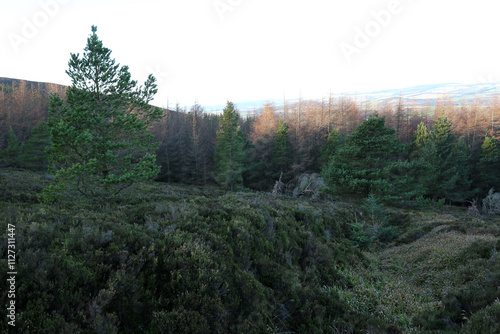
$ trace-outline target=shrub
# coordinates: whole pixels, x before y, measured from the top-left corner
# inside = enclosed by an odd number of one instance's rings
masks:
[[[495,334],[500,333],[500,301],[496,300],[493,305],[489,306],[473,315],[460,332],[464,334]]]

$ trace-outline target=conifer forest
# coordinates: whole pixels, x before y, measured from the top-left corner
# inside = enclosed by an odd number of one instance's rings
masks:
[[[142,83],[133,80],[128,66],[118,64],[93,25],[83,52],[71,54],[66,72],[72,83],[67,86],[0,77],[0,207],[2,287],[0,333],[299,333],[500,333],[500,97],[457,100],[448,96],[418,104],[402,94],[395,100],[371,100],[345,94],[331,94],[320,99],[300,98],[267,103],[252,111],[239,112],[237,101],[220,101],[226,105],[220,112],[209,111],[199,104],[160,108],[151,104],[158,91],[157,80],[152,74]]]

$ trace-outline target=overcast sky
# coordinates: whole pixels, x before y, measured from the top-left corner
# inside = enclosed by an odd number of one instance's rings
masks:
[[[475,83],[500,81],[500,2],[493,0],[460,1],[456,0],[190,0],[0,0],[0,76],[64,84],[70,83],[65,71],[71,53],[82,53],[93,24],[98,27],[97,33],[118,63],[129,66],[133,78],[143,83],[149,73],[153,73],[159,81],[159,92],[154,102],[160,106],[179,104],[189,106],[196,100],[203,105],[224,104],[226,100],[241,101],[282,98],[313,97],[352,91],[360,92],[387,89],[398,89],[423,84],[456,82]]]

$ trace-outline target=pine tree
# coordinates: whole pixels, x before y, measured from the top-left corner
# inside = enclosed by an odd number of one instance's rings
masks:
[[[127,66],[119,66],[111,56],[111,50],[103,46],[96,33],[97,29],[94,25],[81,58],[79,54],[71,54],[67,72],[73,84],[67,89],[67,100],[65,105],[58,95],[51,95],[48,126],[51,136],[50,160],[57,169],[55,184],[44,190],[44,198],[49,201],[54,199],[67,185],[72,185],[85,197],[95,199],[112,197],[133,183],[150,179],[156,175],[159,171],[153,151],[156,146],[147,128],[161,117],[163,111],[148,105],[157,91],[154,77],[150,75],[144,85],[138,87],[136,81],[132,80]]]
[[[19,141],[11,125],[9,129],[7,141],[7,146],[1,153],[1,160],[11,166],[19,167],[21,153],[22,155],[23,145]]]
[[[391,201],[408,199],[419,195],[409,186],[410,182],[407,178],[408,162],[398,160],[398,156],[401,152],[400,140],[395,137],[395,130],[385,127],[385,118],[374,116],[363,122],[352,134],[347,137],[345,145],[338,148],[326,167],[323,171],[323,175],[330,191],[335,194],[353,194],[366,198],[371,192],[384,201]]]
[[[450,190],[445,195],[451,202],[460,203],[464,203],[471,198],[477,193],[477,189],[472,189],[472,175],[471,152],[471,146],[467,145],[461,137],[457,142],[453,144],[451,153],[445,161],[445,166],[451,166],[447,174],[451,176],[450,179],[454,182],[450,182]]]
[[[491,137],[485,137],[484,141],[481,147],[479,160],[475,167],[474,174],[474,183],[477,188],[479,188],[480,194],[484,197],[488,192],[492,188],[500,190],[500,148],[496,140]]]
[[[280,174],[286,172],[290,162],[290,158],[291,146],[288,135],[289,127],[284,121],[280,118],[278,122],[278,128],[275,134],[273,144],[272,155],[272,159],[274,164],[275,174],[275,178],[279,178]]]
[[[452,124],[443,114],[433,124],[433,126],[427,137],[423,124],[419,125],[413,144],[412,161],[413,165],[419,173],[418,180],[418,184],[423,186],[426,196],[437,200],[443,198],[453,202],[463,202],[475,194],[471,187],[470,148],[461,141],[457,142],[451,130]]]
[[[217,139],[217,145],[214,158],[216,167],[215,165],[214,179],[220,184],[232,191],[242,188],[243,181],[244,163],[246,154],[244,149],[246,142],[244,134],[238,126],[239,115],[232,102],[228,101],[220,118],[220,128],[216,135]]]
[[[448,120],[446,116],[443,114],[433,123],[432,130],[429,136],[429,140],[433,142],[436,146],[436,148],[440,157],[443,158],[447,157],[451,152],[453,144],[455,140],[455,136],[451,132],[452,122]]]
[[[48,166],[48,156],[46,152],[46,148],[50,146],[50,133],[46,122],[42,119],[32,130],[30,136],[25,146],[24,151],[21,157],[22,164],[25,168],[43,171],[47,170]]]
[[[318,159],[318,163],[321,169],[325,168],[328,164],[328,163],[332,156],[334,156],[337,150],[342,144],[342,135],[337,131],[334,128],[328,135],[326,143],[322,146],[321,150],[321,154]]]
[[[437,168],[439,165],[439,159],[436,146],[430,139],[429,132],[424,122],[421,122],[418,126],[414,134],[410,147],[410,162],[411,166],[409,174],[414,180],[414,186],[419,187],[422,195],[425,195],[429,193],[431,188],[436,186],[438,182]]]
[[[418,126],[416,132],[415,130],[414,138],[412,142],[412,151],[418,152],[426,145],[429,140],[429,135],[427,127],[424,122],[421,122]]]

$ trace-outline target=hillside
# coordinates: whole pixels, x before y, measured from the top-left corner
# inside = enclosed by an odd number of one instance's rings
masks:
[[[396,103],[401,96],[406,103],[413,108],[419,109],[427,107],[444,98],[449,99],[455,103],[470,102],[480,98],[483,102],[490,102],[500,94],[500,83],[490,82],[470,84],[451,83],[422,85],[395,89],[389,89],[377,91],[333,93],[334,97],[341,95],[353,98],[362,106],[367,100],[373,103]],[[0,77],[1,94],[12,91],[7,87],[13,88],[13,90],[20,89],[18,100],[29,100],[36,98],[39,105],[43,106],[41,113],[45,118],[48,108],[48,99],[51,93],[57,93],[64,97],[67,86],[50,83],[28,81],[24,80]],[[261,100],[245,101],[234,101],[240,112],[244,115],[253,115],[269,102],[276,104],[278,110],[283,110],[283,98],[276,99],[270,98]],[[203,106],[208,113],[220,113],[225,104]],[[5,95],[0,95],[0,106],[12,108],[14,112],[19,108],[23,109],[23,105],[2,104],[5,99]],[[319,97],[306,97],[302,99],[328,100],[329,96]],[[299,102],[297,98],[286,99],[289,106]],[[25,102],[26,106],[34,102]],[[35,110],[35,114],[41,112]],[[0,127],[2,122],[0,118]]]
[[[0,78],[0,148],[5,147],[9,128],[13,127],[20,141],[25,142],[34,126],[41,120],[48,117],[49,98],[51,93],[57,93],[64,99],[66,95],[66,86],[49,83],[35,82],[17,79],[5,78]]]
[[[447,207],[424,210],[385,208],[375,216],[366,205],[326,200],[303,200],[254,192],[226,192],[214,187],[199,187],[152,183],[139,184],[112,203],[95,206],[82,204],[39,205],[36,194],[50,182],[44,175],[4,168],[0,173],[0,222],[3,243],[1,261],[2,267],[7,268],[7,224],[15,225],[16,272],[16,330],[25,333],[325,333],[420,333],[428,331],[447,333],[498,333],[500,310],[500,263],[497,250],[500,246],[500,218],[466,216],[465,209]],[[7,333],[7,324],[5,320],[0,324],[1,332]],[[6,306],[8,294],[2,294],[1,303]],[[7,281],[3,270],[2,283]]]

